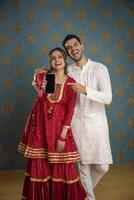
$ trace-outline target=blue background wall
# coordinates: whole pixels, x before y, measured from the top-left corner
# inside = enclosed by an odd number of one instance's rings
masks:
[[[131,25],[134,24],[134,7],[133,0],[56,0],[5,0],[0,0],[0,169],[9,169],[22,168],[24,165],[24,158],[16,151],[22,130],[23,130],[36,93],[31,86],[31,82],[33,77],[33,73],[35,68],[43,65],[48,66],[48,51],[52,48],[58,46],[66,35],[70,33],[78,34],[84,42],[86,55],[92,59],[107,65],[111,77],[113,92],[113,102],[107,109],[107,113],[109,121],[111,142],[114,161],[116,163],[134,163],[134,95],[133,91],[134,79],[134,72],[132,68],[134,61],[133,41],[134,37],[134,27]]]

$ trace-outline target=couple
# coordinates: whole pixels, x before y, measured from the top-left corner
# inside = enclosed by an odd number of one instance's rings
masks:
[[[67,35],[63,42],[65,50],[58,48],[52,49],[49,53],[49,61],[52,73],[55,73],[55,89],[54,93],[50,94],[43,92],[44,83],[43,82],[46,71],[42,68],[35,71],[36,82],[32,82],[38,92],[38,96],[30,114],[20,142],[18,150],[28,158],[23,189],[23,195],[22,200],[26,199],[31,200],[95,200],[93,189],[102,177],[108,170],[109,166],[112,162],[111,150],[109,140],[108,128],[104,105],[111,103],[112,95],[109,74],[107,68],[102,64],[94,62],[87,58],[85,56],[83,52],[84,48],[82,43],[79,37],[75,35]],[[74,62],[74,64],[68,67],[68,72],[69,76],[67,75],[67,60],[66,53]],[[79,174],[75,164],[78,160]]]

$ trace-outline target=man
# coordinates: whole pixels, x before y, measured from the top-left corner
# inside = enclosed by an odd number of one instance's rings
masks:
[[[103,64],[95,62],[86,57],[83,52],[84,51],[84,47],[79,37],[75,35],[67,35],[63,42],[63,45],[68,55],[75,63],[71,65],[68,68],[69,75],[75,79],[77,83],[73,83],[69,86],[74,90],[74,92],[78,93],[78,97],[75,108],[74,115],[72,122],[72,128],[74,136],[80,155],[81,159],[79,165],[81,180],[90,200],[95,200],[93,189],[102,177],[108,170],[109,166],[112,162],[111,147],[110,149],[109,134],[107,120],[105,110],[105,104],[110,104],[112,97],[111,85],[109,75],[107,68]]]

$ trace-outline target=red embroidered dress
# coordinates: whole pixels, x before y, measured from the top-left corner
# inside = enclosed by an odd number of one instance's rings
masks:
[[[22,199],[35,200],[86,200],[86,195],[80,182],[78,174],[76,167],[74,163],[79,160],[79,156],[70,127],[72,117],[76,100],[76,94],[72,90],[66,83],[73,82],[75,81],[72,78],[68,77],[64,85],[56,84],[54,94],[45,94],[41,97],[37,97],[37,98],[30,114],[18,148],[19,151],[25,155],[28,159],[25,176],[23,191],[23,195]],[[67,133],[64,150],[60,153],[56,152],[56,146],[58,138],[61,132],[63,126],[67,126],[69,128]],[[42,81],[44,76],[41,72],[37,77],[38,88],[41,88]]]

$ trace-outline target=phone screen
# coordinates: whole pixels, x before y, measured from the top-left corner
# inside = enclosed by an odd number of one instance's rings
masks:
[[[48,93],[54,93],[55,85],[55,74],[49,73],[47,73],[46,76],[46,80],[47,82],[45,92]]]

